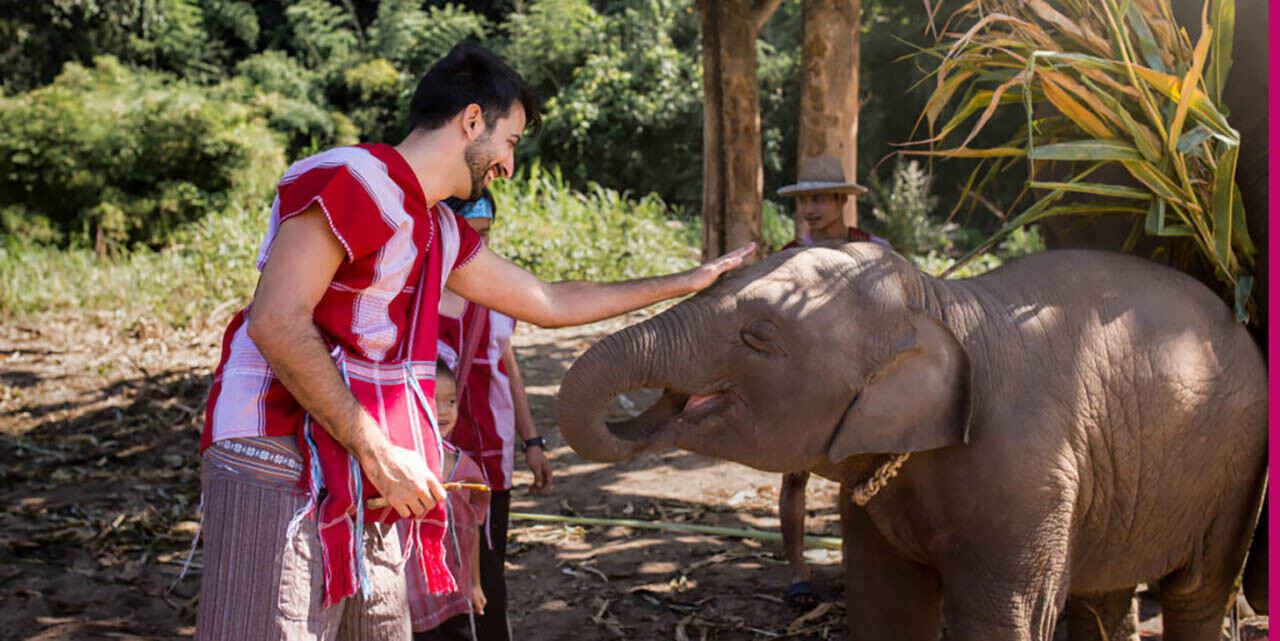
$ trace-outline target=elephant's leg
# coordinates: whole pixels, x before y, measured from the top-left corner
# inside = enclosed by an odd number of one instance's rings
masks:
[[[1108,593],[1087,595],[1075,595],[1068,597],[1065,610],[1069,641],[1138,641],[1138,622],[1137,603],[1134,598],[1135,587]]]
[[[1251,503],[1221,506],[1217,511],[1220,515],[1198,539],[1183,566],[1158,581],[1165,641],[1217,641],[1221,636],[1223,619],[1235,597],[1235,580],[1241,573],[1262,498],[1260,489]],[[1263,488],[1265,469],[1259,471],[1254,487]]]
[[[1064,608],[1069,582],[1067,569],[1069,526],[1066,519],[1050,519],[1041,522],[1034,530],[1023,532],[976,532],[951,544],[940,569],[943,588],[943,612],[952,641],[1051,641],[1059,615]]]
[[[854,506],[846,488],[842,487],[840,498],[848,628],[850,641],[892,639],[904,641],[938,641],[941,625],[941,592],[937,574],[930,569],[902,558],[885,540],[862,508]]]
[[[1219,577],[1209,580],[1191,577],[1193,570],[1183,569],[1159,581],[1159,597],[1162,613],[1164,641],[1218,641],[1222,636],[1223,620],[1235,594],[1232,579]]]
[[[1242,581],[1242,587],[1249,604],[1257,614],[1268,614],[1269,560],[1269,541],[1268,528],[1269,498],[1264,498],[1261,516],[1258,521],[1250,548]]]
[[[956,589],[952,589],[950,582],[944,592],[944,616],[947,622],[951,641],[1051,641],[1053,635],[1058,613],[1062,611],[1065,594],[1064,590],[1037,591],[1020,581],[994,583],[978,586],[976,582],[956,581]]]

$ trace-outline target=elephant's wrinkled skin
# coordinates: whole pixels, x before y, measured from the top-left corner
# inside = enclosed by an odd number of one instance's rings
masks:
[[[872,243],[822,246],[776,254],[650,320],[605,338],[575,362],[561,386],[557,417],[567,442],[588,459],[617,461],[644,450],[677,447],[775,472],[811,469],[851,487],[865,480],[890,452],[914,452],[899,474],[863,509],[842,498],[849,627],[852,639],[936,641],[941,615],[955,640],[1048,639],[1068,594],[1090,596],[1112,633],[1123,633],[1135,584],[1158,580],[1167,640],[1215,640],[1247,547],[1266,469],[1266,374],[1258,348],[1220,300],[1190,277],[1139,259],[1105,252],[1061,251],[1028,256],[982,277],[950,282],[923,275],[900,256]],[[640,387],[664,387],[663,398],[639,417],[618,425],[603,422],[606,403],[616,394]]]
[[[1258,317],[1252,329],[1265,354],[1267,347],[1269,272],[1269,112],[1268,108],[1269,68],[1268,44],[1269,0],[1236,0],[1232,60],[1222,97],[1228,111],[1228,121],[1239,132],[1241,142],[1236,177],[1246,215],[1247,228],[1257,250],[1253,291],[1257,304]],[[1054,216],[1041,222],[1048,248],[1093,248],[1119,251],[1125,245],[1134,224],[1132,216]],[[1265,509],[1250,554],[1243,582],[1250,603],[1260,614],[1268,611],[1268,515]],[[1203,0],[1170,0],[1176,22],[1186,27],[1193,43],[1200,37]],[[1171,239],[1142,238],[1133,250],[1136,255],[1150,256],[1161,247],[1166,260],[1175,253]],[[1140,188],[1119,165],[1105,167],[1091,179],[1103,182],[1126,182]],[[1067,166],[1050,169],[1044,180],[1068,180]],[[1196,276],[1206,282],[1213,282],[1213,275],[1198,267],[1193,267]],[[1089,200],[1087,196],[1070,200]]]

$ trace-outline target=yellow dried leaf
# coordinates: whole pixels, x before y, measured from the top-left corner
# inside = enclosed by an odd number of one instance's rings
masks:
[[[1098,138],[1109,139],[1114,138],[1115,134],[1096,116],[1087,108],[1072,98],[1067,93],[1057,81],[1069,80],[1059,73],[1038,70],[1037,74],[1041,80],[1041,87],[1046,97],[1058,110],[1091,135]]]
[[[1209,46],[1212,40],[1212,30],[1207,23],[1202,26],[1201,36],[1193,54],[1191,67],[1183,78],[1180,86],[1182,95],[1179,101],[1168,137],[1168,147],[1171,152],[1175,152],[1177,143],[1180,137],[1188,110],[1191,105],[1194,94],[1198,93],[1197,86],[1199,82],[1202,69],[1208,53]]]

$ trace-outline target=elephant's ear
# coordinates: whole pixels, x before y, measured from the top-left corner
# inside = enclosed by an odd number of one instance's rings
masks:
[[[844,415],[829,448],[828,456],[833,463],[853,455],[867,453],[900,453],[940,448],[967,442],[971,408],[970,367],[966,353],[952,332],[940,322],[922,313],[913,313],[909,319],[913,334],[903,342],[906,346],[888,360],[882,369],[874,373]]]

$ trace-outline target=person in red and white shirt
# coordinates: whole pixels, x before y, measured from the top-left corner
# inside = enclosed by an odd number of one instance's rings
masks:
[[[852,225],[847,225],[845,214],[849,199],[868,190],[864,187],[847,180],[841,161],[835,157],[821,156],[806,159],[798,172],[797,183],[779,188],[779,196],[796,197],[796,217],[805,222],[808,232],[783,246],[783,250],[809,246],[822,241],[873,242],[889,247],[888,242],[857,227],[855,214]],[[820,603],[812,585],[810,570],[803,555],[804,541],[805,494],[809,472],[784,473],[779,494],[779,512],[784,552],[787,559],[790,577],[785,593],[789,605],[807,611]]]
[[[474,617],[475,638],[479,641],[508,641],[511,637],[506,608],[505,556],[514,464],[517,442],[535,479],[529,490],[537,495],[547,493],[553,482],[553,470],[545,454],[546,440],[539,436],[530,411],[522,376],[510,341],[517,323],[512,317],[471,303],[446,290],[440,304],[440,335],[442,356],[450,363],[465,363],[467,383],[460,388],[458,426],[449,440],[481,465],[492,491],[486,528],[488,545],[481,545],[479,557],[481,575],[489,601],[485,613]],[[497,222],[496,201],[487,189],[480,198],[469,202],[451,199],[447,201],[487,243],[490,227]],[[464,615],[444,622],[434,637],[414,637],[418,639],[471,639],[471,620]]]
[[[440,202],[449,197],[471,198],[496,178],[512,175],[514,146],[540,122],[539,102],[515,71],[481,46],[465,44],[456,47],[424,74],[409,105],[412,130],[398,145],[363,145],[330,150],[295,163],[281,179],[259,259],[260,277],[252,302],[229,325],[208,403],[202,444],[205,552],[196,639],[407,639],[410,634],[401,545],[393,527],[354,519],[355,537],[341,550],[320,535],[336,521],[353,521],[351,513],[312,509],[329,486],[318,485],[332,470],[301,454],[313,433],[349,454],[356,484],[364,477],[402,519],[434,514],[446,496],[429,457],[394,444],[380,421],[352,391],[334,359],[344,354],[376,365],[408,350],[415,389],[432,398],[435,355],[435,313],[443,286],[472,301],[540,326],[555,327],[591,322],[707,287],[723,272],[740,264],[750,246],[680,274],[615,283],[570,282],[546,283],[486,249],[476,233]],[[330,562],[337,558],[355,558],[355,573],[349,578]],[[410,318],[431,319],[414,325],[415,337],[409,340]],[[424,413],[414,423],[434,420]]]

